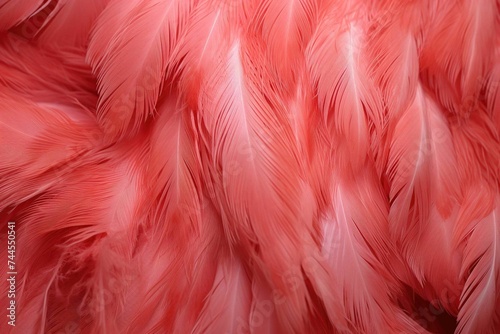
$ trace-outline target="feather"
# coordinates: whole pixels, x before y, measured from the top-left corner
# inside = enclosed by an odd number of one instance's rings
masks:
[[[0,325],[0,329],[7,333],[20,332],[31,332],[36,331],[43,332],[46,327],[48,315],[47,309],[47,305],[52,299],[52,292],[55,286],[55,277],[61,266],[62,258],[59,256],[54,256],[56,249],[53,244],[48,243],[37,243],[32,245],[41,246],[36,257],[29,259],[17,253],[15,258],[16,268],[16,319],[15,326],[9,326],[6,322]],[[29,247],[20,235],[24,230],[21,222],[16,222],[16,247]],[[7,300],[8,288],[5,284],[1,291],[6,293],[0,299],[0,300],[8,305],[9,299]],[[36,278],[29,276],[28,266],[31,271],[37,272]],[[0,254],[7,258],[7,246]],[[7,262],[2,268],[7,272]],[[6,237],[7,231],[3,232]],[[57,240],[51,239],[52,243]]]
[[[100,132],[92,118],[85,114],[77,107],[60,103],[53,106],[28,100],[8,90],[4,89],[0,96],[0,148],[0,173],[1,177],[0,188],[0,207],[14,206],[41,193],[48,188],[60,183],[65,175],[82,163],[79,159],[88,153],[99,143]]]
[[[279,300],[275,295],[268,282],[259,274],[258,270],[254,270],[252,280],[252,302],[249,317],[248,326],[242,328],[244,332],[248,332],[252,334],[269,334],[282,332],[282,328],[279,324],[275,315],[276,309],[276,302],[279,307]]]
[[[2,129],[2,165],[0,169],[3,177],[0,188],[4,189],[0,201],[0,207],[11,205],[18,205],[29,196],[33,197],[51,186],[60,182],[72,169],[81,164],[81,157],[91,152],[94,147],[99,145],[102,135],[93,116],[95,101],[94,82],[89,68],[84,63],[84,57],[80,52],[46,51],[29,44],[15,36],[8,34],[0,43],[0,69],[3,73],[0,83],[3,92],[0,98],[0,125]],[[32,52],[38,55],[36,61],[31,56]],[[47,67],[38,65],[43,62]]]
[[[466,121],[452,123],[452,132],[458,159],[457,164],[459,171],[459,178],[462,191],[462,203],[452,236],[453,245],[464,245],[461,278],[467,279],[460,301],[459,318],[468,317],[465,312],[478,312],[470,309],[474,301],[469,299],[470,294],[475,293],[471,289],[478,284],[481,284],[473,272],[483,270],[481,265],[476,264],[481,258],[477,244],[488,245],[495,240],[495,235],[488,235],[494,239],[478,240],[485,237],[485,233],[491,233],[490,224],[495,224],[497,183],[498,179],[498,167],[496,161],[500,160],[500,153],[498,139],[493,122],[488,116],[487,111],[481,108],[477,108]],[[463,331],[468,325],[464,324],[470,320],[465,320],[459,326]],[[469,271],[472,278],[468,279],[465,271]],[[487,263],[486,266],[495,266],[495,263]],[[483,328],[486,333],[490,330]],[[462,310],[466,307],[467,311]]]
[[[27,0],[20,3],[14,0],[0,0],[0,31],[5,31],[20,23],[37,12],[41,10],[51,2],[48,0]]]
[[[497,38],[495,50],[495,60],[490,74],[485,81],[486,98],[487,102],[487,108],[488,112],[491,116],[495,123],[498,133],[500,133],[500,38]]]
[[[52,331],[51,327],[54,323],[58,325],[77,321],[82,324],[90,324],[89,331],[104,330],[117,332],[117,324],[113,319],[123,311],[122,297],[126,287],[125,276],[131,272],[130,261],[135,245],[134,232],[139,221],[137,211],[139,200],[142,196],[139,175],[141,167],[137,166],[135,159],[140,159],[141,145],[126,143],[123,147],[115,147],[113,151],[105,150],[82,159],[84,163],[64,178],[65,182],[45,190],[36,200],[35,204],[18,219],[20,227],[19,247],[26,250],[19,255],[19,266],[23,268],[19,275],[19,280],[25,282],[25,292],[19,293],[20,309],[27,311],[38,308],[40,312],[19,314],[19,321],[34,317],[42,331]],[[60,312],[61,307],[70,304],[73,308],[72,318],[67,318],[72,312]]]
[[[469,186],[474,185],[481,179],[487,184],[497,184],[500,174],[500,170],[497,161],[500,161],[499,137],[494,122],[490,117],[484,105],[480,104],[474,110],[467,119],[462,119],[451,116],[449,116],[455,150],[457,153],[457,169],[459,173],[460,186],[463,194]]]
[[[137,273],[132,259],[136,246],[136,232],[141,219],[140,203],[144,193],[144,186],[141,182],[142,167],[136,163],[142,160],[145,150],[143,139],[133,143],[125,142],[119,147],[103,150],[86,159],[87,164],[75,170],[66,178],[64,184],[52,189],[42,196],[33,210],[29,211],[24,219],[26,242],[43,247],[43,242],[57,240],[57,254],[63,256],[66,264],[56,275],[54,286],[64,286],[67,278],[73,282],[57,295],[57,290],[51,292],[56,294],[54,304],[48,304],[47,315],[55,311],[51,307],[70,302],[70,298],[79,298],[81,303],[80,322],[90,322],[90,331],[101,330],[115,332],[119,331],[119,325],[114,320],[124,309],[124,297],[131,280],[126,278]],[[34,247],[32,252],[25,252],[24,257],[33,264],[38,249]],[[27,265],[26,269],[30,275],[36,275],[37,271]]]
[[[232,40],[239,32],[244,4],[242,1],[235,1],[231,2],[214,0],[201,2],[194,10],[188,24],[185,35],[180,46],[176,51],[173,57],[173,63],[179,72],[181,90],[190,107],[194,109],[198,108],[198,100],[200,92],[200,86],[203,79],[212,69],[212,66],[219,61],[220,51],[228,49]]]
[[[254,19],[251,25],[257,32],[261,34],[268,48],[268,52],[272,66],[276,68],[277,74],[281,79],[284,85],[289,82],[293,83],[296,79],[295,66],[303,57],[303,53],[311,37],[317,22],[317,18],[318,6],[316,1],[308,0],[274,1],[270,0],[266,0],[259,3]]]
[[[459,287],[458,276],[459,260],[454,254],[461,250],[452,242],[452,233],[461,196],[461,189],[457,181],[459,174],[457,167],[457,159],[452,134],[446,119],[437,105],[426,93],[419,83],[412,105],[394,122],[390,122],[389,139],[390,144],[389,163],[387,167],[387,175],[390,187],[389,196],[390,200],[389,221],[390,230],[397,248],[410,270],[410,277],[414,277],[417,281],[407,277],[407,284],[430,300],[438,300],[451,313],[456,313]],[[446,290],[454,294],[455,298],[451,303],[446,295],[441,292]],[[431,251],[434,244],[441,245],[441,252]]]
[[[221,223],[210,212],[210,208],[204,198],[200,177],[201,168],[196,151],[197,142],[187,111],[175,92],[163,97],[158,108],[159,116],[152,130],[148,158],[148,169],[145,174],[144,183],[149,184],[149,194],[144,198],[143,211],[147,213],[149,220],[144,226],[148,246],[142,252],[143,256],[159,257],[164,264],[155,277],[144,277],[137,288],[149,297],[138,304],[136,311],[130,310],[132,320],[127,330],[138,331],[147,328],[171,332],[189,332],[193,327],[215,275],[217,240],[220,232],[216,225]],[[130,298],[140,299],[138,294]],[[157,311],[160,304],[162,311]]]
[[[375,175],[366,169],[349,179],[336,176],[332,182],[331,205],[324,213],[322,220],[322,252],[332,280],[331,289],[335,290],[339,298],[327,301],[331,303],[339,303],[343,314],[336,317],[346,317],[350,328],[336,327],[341,332],[369,333],[386,331],[393,332],[418,333],[422,330],[401,312],[398,312],[395,302],[390,298],[397,293],[397,283],[390,271],[393,261],[388,242],[388,231],[386,223],[387,205],[383,199],[383,193],[377,184]],[[333,326],[339,326],[338,322],[330,315]]]
[[[497,8],[495,0],[484,1],[479,4],[469,0],[464,0],[455,2],[442,2],[443,5],[438,14],[423,48],[420,63],[421,69],[424,73],[425,83],[434,91],[440,102],[444,107],[460,115],[467,115],[474,109],[470,102],[476,100],[487,72],[493,53],[491,47],[494,43],[496,27],[496,18]]]
[[[151,193],[147,202],[149,207],[155,211],[154,220],[179,220],[176,227],[178,234],[185,226],[186,230],[182,234],[188,235],[197,231],[200,223],[200,196],[203,192],[201,181],[201,170],[197,156],[197,140],[189,116],[189,112],[178,99],[176,93],[164,98],[158,108],[159,114],[151,138],[150,158],[148,172],[145,177],[145,182],[156,181],[151,186]],[[183,214],[187,213],[188,208],[190,213],[183,218]]]
[[[293,129],[297,146],[301,147],[301,156],[309,156],[308,151],[311,145],[310,142],[310,123],[313,123],[312,117],[309,112],[315,108],[316,106],[313,100],[312,86],[305,70],[304,69],[295,86],[295,93],[291,99],[287,102],[288,117],[291,123],[291,128]]]
[[[192,333],[236,333],[243,332],[243,328],[248,328],[251,300],[251,281],[240,259],[227,257],[222,259],[217,269],[217,273],[213,287],[208,296],[202,314],[198,320]]]
[[[401,116],[394,125],[390,138],[390,151],[387,171],[390,182],[390,195],[391,206],[389,214],[389,221],[393,235],[398,242],[402,245],[421,233],[425,227],[430,213],[431,205],[435,204],[443,216],[449,215],[453,206],[453,197],[457,200],[459,191],[456,186],[457,172],[450,131],[443,116],[440,115],[440,111],[425,95],[421,87],[419,87],[413,103]]]
[[[376,84],[380,87],[386,105],[391,117],[396,117],[410,105],[416,91],[418,82],[418,54],[416,41],[411,31],[397,21],[387,23],[381,28],[375,28],[378,33],[374,35],[368,42],[370,55],[372,62],[371,71],[374,75]]]
[[[93,0],[84,2],[76,0],[58,0],[54,9],[49,15],[37,33],[37,42],[42,45],[47,46],[74,46],[78,47],[85,46],[88,42],[92,28],[99,15],[104,9],[110,0]]]
[[[421,14],[424,1],[419,2],[389,1],[375,2],[369,12],[366,52],[369,60],[369,73],[382,95],[385,119],[384,125],[388,125],[400,117],[413,101],[417,88],[419,72],[418,56],[424,22]],[[382,178],[388,163],[388,158],[390,141],[385,139],[388,135],[384,126],[380,145],[373,146],[373,155],[378,173]]]
[[[129,20],[133,13],[135,8],[140,5],[140,0],[132,0],[126,2],[113,0],[108,2],[107,6],[105,8],[100,14],[92,29],[89,44],[87,50],[87,58],[91,63],[95,62],[94,69],[98,71],[102,71],[103,60],[101,59],[106,53],[116,42],[125,26],[125,22]]]
[[[433,199],[436,209],[443,218],[447,218],[453,210],[457,200],[460,198],[460,185],[455,181],[459,178],[458,161],[458,155],[454,148],[453,137],[449,122],[443,114],[443,110],[438,105],[435,100],[431,98],[424,91],[425,106],[429,113],[429,124],[431,131],[428,138],[429,148],[430,163],[432,182],[432,186],[435,190]]]
[[[449,2],[442,0],[426,0],[418,1],[382,0],[372,4],[372,32],[374,34],[387,32],[391,34],[388,30],[401,29],[402,35],[409,33],[414,37],[418,51],[420,52],[423,44],[428,34],[433,28],[437,18],[449,9]],[[394,30],[392,33],[396,33]]]
[[[500,210],[498,194],[485,194],[483,201],[474,201],[476,206],[483,207],[479,211],[490,210],[489,214],[480,218],[472,220],[469,226],[467,245],[465,247],[461,277],[465,278],[465,285],[460,298],[460,310],[458,316],[458,326],[455,333],[497,333],[500,328],[500,314],[497,307],[500,301]],[[470,194],[477,198],[479,188]]]
[[[0,40],[0,69],[2,73],[0,80],[0,85],[6,87],[27,98],[35,101],[52,103],[56,102],[77,105],[88,111],[88,114],[94,113],[97,100],[96,83],[90,68],[85,62],[85,55],[83,50],[46,50],[31,44],[13,34],[9,34]],[[36,60],[32,55],[37,54]],[[40,66],[41,62],[45,66]]]
[[[364,161],[372,145],[379,145],[384,125],[384,112],[382,96],[380,92],[371,80],[368,71],[368,62],[366,58],[364,24],[361,18],[348,24],[343,24],[342,14],[332,11],[336,14],[327,15],[320,23],[306,52],[306,58],[310,71],[312,80],[316,88],[319,107],[325,121],[333,131],[345,141],[351,156],[350,161],[355,168],[359,167]],[[371,137],[373,133],[373,144]]]
[[[279,105],[271,105],[273,98],[272,91],[261,88],[266,79],[266,72],[258,61],[262,55],[258,40],[242,37],[235,40],[230,48],[220,56],[222,61],[213,68],[202,87],[200,108],[203,112],[201,126],[206,129],[205,140],[209,156],[205,162],[209,166],[209,176],[215,184],[216,201],[221,209],[226,233],[231,243],[242,242],[242,246],[258,264],[273,287],[281,291],[289,301],[278,313],[282,324],[287,324],[287,330],[300,330],[307,310],[304,303],[307,297],[306,287],[301,283],[298,288],[293,289],[282,282],[281,273],[290,270],[300,273],[301,254],[308,245],[314,205],[309,186],[299,178],[300,169],[295,146],[289,144],[293,141],[293,134]],[[302,213],[299,208],[306,209]]]
[[[137,240],[137,247],[131,260],[133,268],[137,268],[134,275],[129,275],[129,287],[124,296],[124,305],[128,305],[121,315],[121,330],[130,332],[143,331],[175,333],[173,332],[191,332],[194,327],[213,284],[218,263],[219,251],[221,243],[220,219],[205,197],[201,206],[200,214],[203,224],[196,233],[177,235],[171,232],[181,220],[169,220],[151,219],[155,224],[144,224]],[[188,226],[180,226],[181,229],[188,229]]]
[[[163,333],[429,333],[494,333],[500,330],[499,225],[500,135],[498,43],[500,0],[376,0],[325,1],[321,0],[28,0],[24,1],[0,0],[0,239],[6,239],[7,221],[16,220],[17,322],[15,329],[0,322],[0,332]],[[9,302],[4,284],[0,303]]]
[[[403,257],[407,267],[401,276],[406,284],[426,300],[431,302],[434,308],[438,308],[455,317],[458,312],[459,301],[463,285],[460,275],[463,247],[455,245],[453,241],[453,232],[457,219],[458,207],[445,219],[435,206],[431,206],[428,220],[422,224],[426,227],[421,229],[421,233],[412,237],[408,237],[402,247]],[[435,245],[439,245],[439,251],[436,251]],[[414,305],[414,299],[410,298],[410,302]]]
[[[191,265],[186,267],[192,270],[187,277],[185,289],[186,293],[179,292],[179,303],[171,303],[171,309],[175,317],[175,323],[173,328],[173,332],[185,332],[193,330],[198,322],[199,317],[202,316],[202,311],[213,285],[216,280],[215,276],[219,265],[222,261],[220,259],[227,246],[226,240],[224,240],[221,219],[212,204],[209,198],[203,197],[201,214],[203,221],[203,226],[200,233],[194,235],[193,241],[185,243],[186,247],[193,251],[188,251],[190,257],[186,257]],[[184,307],[178,310],[179,304],[185,299]],[[181,262],[183,271],[186,269],[185,262]],[[199,247],[193,247],[194,244],[199,244]]]
[[[148,116],[154,112],[156,103],[162,88],[166,70],[175,47],[186,24],[193,2],[184,0],[166,1],[157,0],[153,1],[138,0],[126,5],[119,1],[111,2],[96,23],[96,27],[89,43],[88,58],[98,78],[99,97],[98,112],[98,119],[107,134],[112,138],[119,138],[128,133],[135,133]],[[117,18],[110,21],[106,19],[117,13]]]

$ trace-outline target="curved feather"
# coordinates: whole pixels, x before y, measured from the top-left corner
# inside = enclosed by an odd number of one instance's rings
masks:
[[[99,16],[92,29],[91,34],[91,42],[89,41],[87,52],[87,56],[89,63],[93,63],[93,67],[95,71],[101,71],[103,63],[103,56],[115,43],[117,39],[126,25],[125,24],[130,18],[135,7],[139,5],[141,0],[121,1],[114,0],[109,2],[103,11]]]
[[[61,183],[63,177],[76,167],[82,164],[81,157],[89,153],[99,143],[100,133],[96,123],[77,106],[61,102],[54,105],[50,105],[29,100],[11,91],[4,88],[0,96],[0,127],[1,131],[0,140],[0,173],[2,181],[0,183],[0,207],[14,206],[41,193],[50,187]]]
[[[243,328],[248,328],[252,291],[251,293],[251,281],[242,263],[242,261],[234,257],[227,257],[220,261],[212,290],[207,297],[205,307],[193,330],[193,333],[230,333],[243,332]]]
[[[155,258],[164,263],[153,276],[145,276],[137,286],[148,297],[143,299],[131,294],[130,299],[137,299],[135,311],[130,310],[131,320],[127,327],[129,331],[140,331],[144,329],[172,332],[191,332],[211,286],[215,273],[217,240],[222,233],[213,225],[220,224],[219,220],[213,219],[203,194],[203,188],[200,178],[201,169],[197,155],[197,139],[194,133],[188,111],[175,92],[163,97],[158,107],[159,115],[154,124],[151,135],[147,163],[149,167],[144,176],[144,183],[148,184],[149,191],[142,204],[143,210],[148,216],[148,221],[144,225],[148,240],[142,256]]]
[[[396,240],[404,245],[407,239],[411,240],[421,233],[425,228],[432,205],[436,205],[439,211],[445,216],[449,215],[458,199],[459,190],[456,185],[458,174],[451,133],[441,112],[425,94],[421,86],[418,86],[416,95],[412,104],[393,125],[393,130],[390,136],[390,151],[387,172],[390,183],[390,195],[391,206],[389,214],[389,220],[392,232]]]
[[[98,78],[99,97],[98,110],[98,118],[100,123],[112,138],[118,138],[138,130],[147,117],[154,112],[156,103],[163,85],[166,70],[174,49],[186,24],[187,19],[194,2],[181,0],[169,1],[156,0],[152,1],[141,0],[125,5],[121,1],[112,3],[107,7],[96,24],[96,29],[91,39],[89,47],[89,60]],[[117,20],[107,21],[108,17],[115,14],[124,21]]]
[[[271,104],[273,100],[272,91],[263,89],[266,78],[266,72],[259,60],[262,55],[258,41],[243,37],[235,40],[229,50],[221,55],[222,60],[212,71],[203,86],[200,101],[203,125],[206,129],[206,143],[209,156],[206,161],[210,168],[210,177],[215,181],[216,199],[226,217],[222,219],[231,242],[242,242],[245,250],[258,264],[273,287],[283,292],[288,302],[278,312],[281,324],[286,325],[287,330],[300,330],[305,324],[307,292],[303,282],[293,289],[282,281],[281,273],[290,270],[300,273],[300,262],[310,234],[314,204],[307,184],[301,180],[298,158],[293,142],[293,134],[288,126],[283,110],[277,105]]]
[[[159,117],[156,121],[151,139],[150,157],[148,171],[145,177],[145,183],[153,180],[150,197],[148,201],[149,205],[153,210],[157,210],[157,219],[170,221],[179,219],[176,229],[186,228],[186,235],[199,229],[200,219],[200,203],[203,190],[201,182],[201,170],[197,156],[197,140],[189,116],[189,112],[178,98],[177,94],[172,94],[164,98],[158,108]],[[185,213],[189,214],[183,218]]]
[[[387,331],[392,332],[419,333],[422,329],[402,312],[398,311],[392,296],[398,291],[397,282],[390,270],[394,260],[391,256],[386,219],[387,205],[383,199],[383,194],[378,184],[374,173],[365,169],[350,178],[339,177],[337,173],[331,185],[332,192],[331,205],[324,213],[322,220],[322,252],[332,280],[330,287],[340,298],[327,301],[338,304],[343,311],[342,316],[348,320],[349,328],[336,327],[341,332],[366,333]],[[332,323],[338,327],[338,322],[331,318]]]
[[[78,321],[89,326],[88,331],[104,330],[117,332],[119,327],[113,319],[123,311],[123,297],[127,289],[126,276],[134,272],[131,261],[135,246],[136,231],[140,221],[139,203],[145,191],[141,181],[142,167],[136,162],[141,160],[144,148],[140,139],[135,143],[126,143],[122,146],[100,151],[93,155],[82,159],[84,163],[63,179],[65,182],[53,187],[40,196],[33,207],[25,213],[20,221],[24,228],[24,242],[33,246],[30,251],[26,249],[20,257],[24,263],[23,279],[27,280],[26,290],[34,294],[21,299],[27,311],[32,305],[38,305],[41,311],[36,314],[41,327],[50,332],[52,324],[65,324],[72,321]],[[42,256],[41,250],[54,250],[50,258],[62,258],[65,264],[54,272],[53,283],[43,290],[33,287],[47,278],[43,275],[37,277],[37,273],[44,273],[48,268],[39,265],[38,257]],[[69,304],[73,306],[73,318],[66,318],[68,314],[58,312],[58,308]],[[38,303],[39,296],[45,294],[50,295],[50,302]],[[80,303],[70,303],[75,297]]]
[[[457,311],[459,284],[457,276],[460,264],[455,254],[461,250],[451,240],[461,197],[461,189],[458,181],[457,158],[453,142],[453,137],[446,119],[441,110],[419,85],[411,106],[403,112],[397,121],[390,123],[389,137],[390,149],[387,171],[390,186],[389,196],[391,204],[389,212],[389,226],[396,247],[401,253],[415,281],[410,278],[406,283],[430,300],[439,300],[445,309],[454,315]],[[430,246],[437,243],[441,245],[443,251],[435,253]],[[453,301],[441,291],[450,291],[455,297]],[[428,286],[422,285],[427,282]]]
[[[458,315],[458,326],[455,333],[496,333],[500,327],[500,314],[498,310],[500,299],[500,210],[498,194],[489,194],[494,199],[486,198],[481,202],[475,202],[479,206],[493,208],[489,214],[470,223],[469,237],[464,252],[463,265],[460,277],[465,278],[465,285],[460,298],[460,309]]]
[[[394,22],[385,23],[383,27],[377,28],[381,30],[368,41],[370,56],[372,63],[371,70],[375,77],[375,82],[380,88],[390,117],[396,117],[408,107],[413,99],[417,88],[419,71],[417,46],[415,38],[412,33],[396,21]]]
[[[436,18],[422,51],[422,56],[420,60],[420,65],[423,72],[426,84],[434,91],[440,102],[444,107],[460,115],[466,115],[474,110],[471,101],[477,98],[494,54],[490,46],[494,44],[497,28],[496,19],[497,7],[496,0],[483,1],[479,3],[468,0],[462,0],[455,3],[443,2],[440,10],[436,12]]]

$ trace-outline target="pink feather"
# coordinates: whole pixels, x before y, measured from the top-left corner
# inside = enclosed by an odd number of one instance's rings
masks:
[[[495,333],[500,331],[500,224],[500,134],[499,59],[500,0],[337,0],[52,0],[0,1],[0,232],[1,306],[13,303],[5,275],[13,267],[5,259],[16,258],[15,327],[11,313],[0,322],[0,333],[353,333]],[[15,221],[16,253],[2,245],[12,245],[13,225]]]
[[[495,0],[483,1],[479,4],[469,0],[461,0],[454,2],[443,2],[436,14],[436,19],[429,33],[422,51],[420,65],[425,74],[426,82],[434,91],[442,105],[447,109],[455,112],[460,115],[466,115],[474,109],[470,104],[471,99],[477,97],[482,83],[486,76],[492,57],[491,46],[494,42],[494,38],[498,28],[497,17],[497,5]],[[490,31],[485,35],[484,31]]]
[[[477,200],[470,197],[466,205],[477,212],[467,227],[468,240],[464,250],[464,255],[462,269],[459,275],[466,281],[460,297],[460,310],[458,314],[458,327],[455,333],[496,333],[500,327],[500,314],[498,310],[498,305],[500,301],[500,223],[498,201],[498,194],[490,193],[484,189],[471,189],[471,195],[477,198]],[[463,212],[461,218],[470,213]]]
[[[140,126],[155,110],[155,106],[163,86],[164,75],[176,44],[180,37],[194,1],[177,0],[173,1],[158,1],[133,1],[125,5],[122,1],[115,1],[110,3],[96,24],[95,30],[90,42],[88,57],[98,78],[98,85],[100,96],[98,104],[98,119],[110,138],[119,138],[124,136],[127,131],[136,132]],[[106,20],[110,16],[114,16],[114,20]]]
[[[76,0],[59,0],[55,6],[54,10],[49,15],[38,33],[37,40],[39,44],[46,45],[69,46],[76,46],[78,47],[87,45],[90,36],[91,30],[96,20],[110,0],[92,0],[83,2]]]
[[[263,38],[267,44],[270,63],[275,67],[278,74],[282,79],[283,84],[292,83],[297,79],[296,66],[300,64],[301,57],[312,35],[317,22],[318,10],[318,5],[316,1],[306,0],[276,1],[267,0],[259,3],[255,17],[255,22],[251,24]]]
[[[27,0],[20,3],[15,0],[0,0],[0,31],[5,31],[20,23],[26,19],[33,15],[39,10],[51,2],[48,0]]]
[[[400,116],[396,124],[391,124],[393,128],[390,134],[390,151],[387,171],[391,186],[390,193],[391,208],[389,214],[389,220],[392,232],[398,242],[405,244],[407,238],[413,238],[422,232],[429,217],[431,206],[435,205],[444,217],[449,214],[457,200],[459,190],[456,185],[456,179],[458,175],[455,165],[456,161],[449,128],[439,109],[425,94],[421,86],[419,86],[412,105]]]
[[[369,67],[366,51],[365,30],[366,24],[362,15],[347,25],[342,19],[342,13],[349,16],[351,12],[344,12],[334,6],[330,14],[326,15],[319,24],[306,53],[306,57],[313,81],[316,87],[319,107],[325,121],[332,129],[350,148],[351,152],[355,152],[351,159],[354,169],[364,162],[364,157],[368,154],[372,141],[371,135],[373,134],[374,145],[380,144],[380,139],[384,125],[384,113],[382,95],[371,79],[368,71]]]

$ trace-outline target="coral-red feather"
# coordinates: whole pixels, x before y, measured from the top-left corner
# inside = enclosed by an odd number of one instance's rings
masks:
[[[74,46],[79,47],[86,46],[90,37],[91,30],[95,22],[110,0],[92,0],[88,1],[68,0],[58,0],[54,8],[50,13],[38,32],[37,43],[47,46]]]
[[[342,15],[351,15],[350,11],[343,11],[333,6],[331,10],[320,22],[306,52],[306,58],[311,73],[311,77],[316,88],[319,107],[325,121],[346,145],[351,153],[351,162],[355,169],[362,164],[372,145],[379,145],[384,125],[384,109],[382,95],[373,81],[369,72],[369,65],[366,50],[366,40],[365,31],[367,27],[366,18],[361,10],[354,22],[347,23],[342,19]]]
[[[38,11],[42,9],[51,2],[48,0],[28,0],[21,2],[13,0],[0,0],[0,31],[5,31],[18,24],[33,15]]]
[[[170,61],[172,53],[186,24],[187,19],[193,5],[193,1],[176,0],[172,1],[135,1],[125,4],[121,1],[110,2],[97,22],[89,45],[88,58],[98,78],[98,85],[100,96],[98,106],[98,120],[110,138],[119,138],[137,131],[142,123],[153,113],[161,91],[165,77],[165,72]],[[112,21],[107,19],[113,17]]]

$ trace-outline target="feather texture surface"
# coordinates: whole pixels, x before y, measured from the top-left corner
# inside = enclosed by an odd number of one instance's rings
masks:
[[[0,307],[3,311],[0,333],[225,333],[276,334],[283,333],[368,334],[375,333],[492,334],[500,331],[500,1],[459,0],[129,0],[0,0]]]
[[[100,96],[98,104],[98,113],[99,121],[112,137],[121,137],[128,131],[136,131],[149,115],[153,113],[163,84],[164,75],[173,50],[179,38],[186,21],[193,1],[159,1],[134,1],[126,5],[121,1],[116,1],[108,6],[102,16],[98,21],[89,46],[89,59],[97,76]],[[117,16],[117,11],[121,20],[106,20],[110,16]]]

